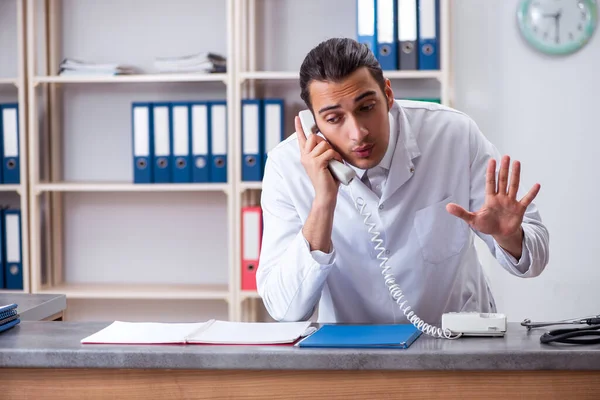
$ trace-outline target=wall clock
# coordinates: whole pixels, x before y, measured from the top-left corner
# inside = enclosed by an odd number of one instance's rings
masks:
[[[520,0],[517,12],[518,26],[523,37],[532,47],[546,54],[557,55],[566,55],[577,51],[587,44],[595,32],[597,24],[597,6],[595,0]]]

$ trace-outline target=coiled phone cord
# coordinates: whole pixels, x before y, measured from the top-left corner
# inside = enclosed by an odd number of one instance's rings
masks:
[[[364,218],[364,224],[368,227],[368,232],[372,235],[371,242],[375,243],[375,248],[378,252],[377,259],[381,261],[380,265],[385,283],[389,290],[392,297],[408,320],[413,325],[422,332],[436,338],[455,339],[463,335],[459,334],[452,336],[452,332],[448,329],[444,329],[430,325],[418,317],[408,304],[406,299],[404,299],[404,295],[391,272],[391,267],[387,264],[388,258],[384,256],[386,250],[383,245],[383,241],[380,237],[380,233],[374,230],[375,224],[368,221],[372,214],[365,210],[366,206],[365,201],[359,196],[355,202],[357,209]]]

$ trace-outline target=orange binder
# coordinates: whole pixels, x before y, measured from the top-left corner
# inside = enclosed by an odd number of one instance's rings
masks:
[[[262,237],[262,210],[260,206],[247,206],[242,208],[242,220],[241,224],[242,236],[242,257],[241,290],[257,290],[256,279],[256,271],[258,267]]]

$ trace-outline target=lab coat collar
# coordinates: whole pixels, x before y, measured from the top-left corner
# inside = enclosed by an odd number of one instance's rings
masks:
[[[406,182],[412,177],[415,171],[413,160],[421,154],[415,137],[413,133],[405,110],[395,100],[391,111],[397,130],[397,143],[394,152],[388,177],[382,192],[381,202],[385,201],[389,198]]]

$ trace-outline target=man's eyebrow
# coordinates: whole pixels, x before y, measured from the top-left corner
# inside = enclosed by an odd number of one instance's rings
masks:
[[[369,91],[363,93],[358,96],[354,99],[354,102],[358,102],[366,97],[377,94],[375,93],[377,92],[373,90],[369,90]],[[339,108],[341,107],[338,103],[337,105],[333,105],[324,107],[319,110],[318,113],[320,114],[324,112]]]

